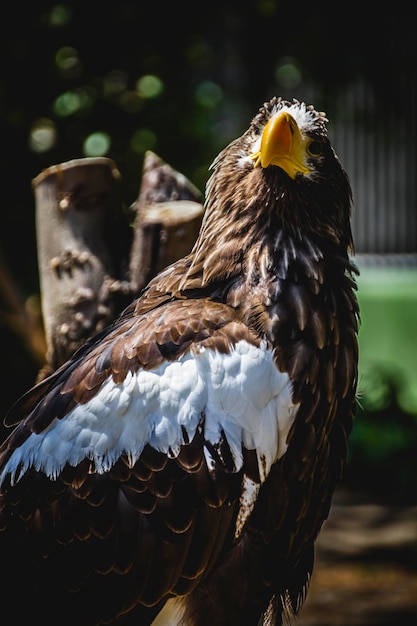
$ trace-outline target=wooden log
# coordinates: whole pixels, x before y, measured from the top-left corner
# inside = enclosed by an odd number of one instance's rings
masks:
[[[37,246],[42,308],[47,346],[47,362],[50,369],[54,370],[67,359],[90,337],[112,321],[123,304],[119,304],[120,295],[127,296],[130,291],[129,283],[122,278],[123,254],[128,258],[131,233],[126,217],[122,213],[119,191],[120,174],[114,162],[106,157],[77,159],[49,167],[38,175],[32,182],[35,199]],[[125,242],[124,254],[120,239]]]
[[[142,177],[138,196],[133,206],[135,212],[134,233],[130,261],[130,278],[132,286],[137,292],[158,272],[171,263],[189,253],[196,239],[200,227],[204,209],[200,201],[201,193],[184,175],[178,172],[154,153],[149,150],[145,155]]]
[[[199,201],[201,194],[187,179],[152,152],[148,152],[145,157],[142,177],[138,198],[132,206],[134,213],[134,228],[129,225],[130,215],[123,213],[119,196],[120,173],[112,160],[105,157],[76,159],[47,168],[32,181],[35,198],[37,247],[42,309],[47,349],[46,359],[47,365],[39,372],[39,380],[53,371],[69,358],[87,340],[111,322],[153,276],[165,266],[188,253],[195,242],[203,214],[203,206]]]

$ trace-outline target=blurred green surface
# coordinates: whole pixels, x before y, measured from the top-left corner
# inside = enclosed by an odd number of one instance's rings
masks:
[[[361,325],[359,335],[360,355],[359,394],[371,400],[380,393],[375,378],[375,371],[396,381],[399,403],[404,410],[417,413],[417,268],[400,268],[360,267],[361,273],[358,280],[358,294],[361,311]]]
[[[349,456],[345,484],[358,493],[364,492],[370,498],[397,504],[416,504],[417,498],[417,268],[363,267],[359,264],[358,294],[361,311],[358,402],[355,422],[349,442]]]

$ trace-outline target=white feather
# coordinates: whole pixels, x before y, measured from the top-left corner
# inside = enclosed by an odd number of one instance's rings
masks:
[[[116,384],[111,377],[104,382],[95,396],[85,404],[77,405],[62,419],[55,419],[41,434],[31,434],[25,442],[13,452],[2,473],[0,480],[10,473],[12,482],[16,482],[31,466],[55,480],[67,462],[74,467],[87,457],[99,473],[107,472],[122,454],[126,454],[133,466],[147,443],[162,452],[175,456],[184,442],[184,428],[189,441],[193,438],[204,415],[204,438],[216,446],[224,435],[232,453],[237,471],[243,465],[242,446],[257,450],[262,480],[266,478],[272,464],[285,453],[287,436],[298,407],[292,401],[292,388],[288,375],[277,370],[271,351],[264,345],[258,348],[241,340],[230,353],[225,355],[209,349],[199,348],[184,354],[176,362],[167,362],[150,371],[141,370],[135,374],[129,373],[122,383]],[[213,466],[208,457],[209,469]]]

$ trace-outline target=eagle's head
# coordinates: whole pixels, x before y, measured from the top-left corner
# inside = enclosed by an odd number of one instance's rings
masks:
[[[239,258],[257,242],[264,248],[269,245],[274,248],[278,239],[287,238],[296,244],[307,240],[324,253],[328,248],[344,256],[353,250],[350,222],[352,197],[349,179],[328,139],[325,114],[302,102],[275,97],[262,106],[251,122],[248,129],[221,152],[212,164],[212,173],[206,188],[206,210],[200,235],[195,247],[194,268],[204,266],[207,277],[215,278],[216,257],[233,274]]]
[[[264,169],[271,165],[276,166],[285,172],[290,178],[295,179],[298,174],[306,176],[316,173],[316,164],[323,159],[323,143],[327,135],[325,124],[328,120],[323,112],[316,112],[312,107],[295,101],[290,103],[279,98],[275,98],[264,106],[253,120],[251,126],[245,135],[248,139],[250,147],[253,147],[253,153],[249,155],[249,159],[254,161],[254,167],[260,166]]]

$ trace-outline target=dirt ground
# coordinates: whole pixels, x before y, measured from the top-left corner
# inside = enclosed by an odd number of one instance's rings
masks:
[[[317,543],[317,557],[309,594],[295,626],[417,626],[417,507],[390,507],[352,500],[352,496],[340,493],[336,495],[329,518],[323,528]]]

